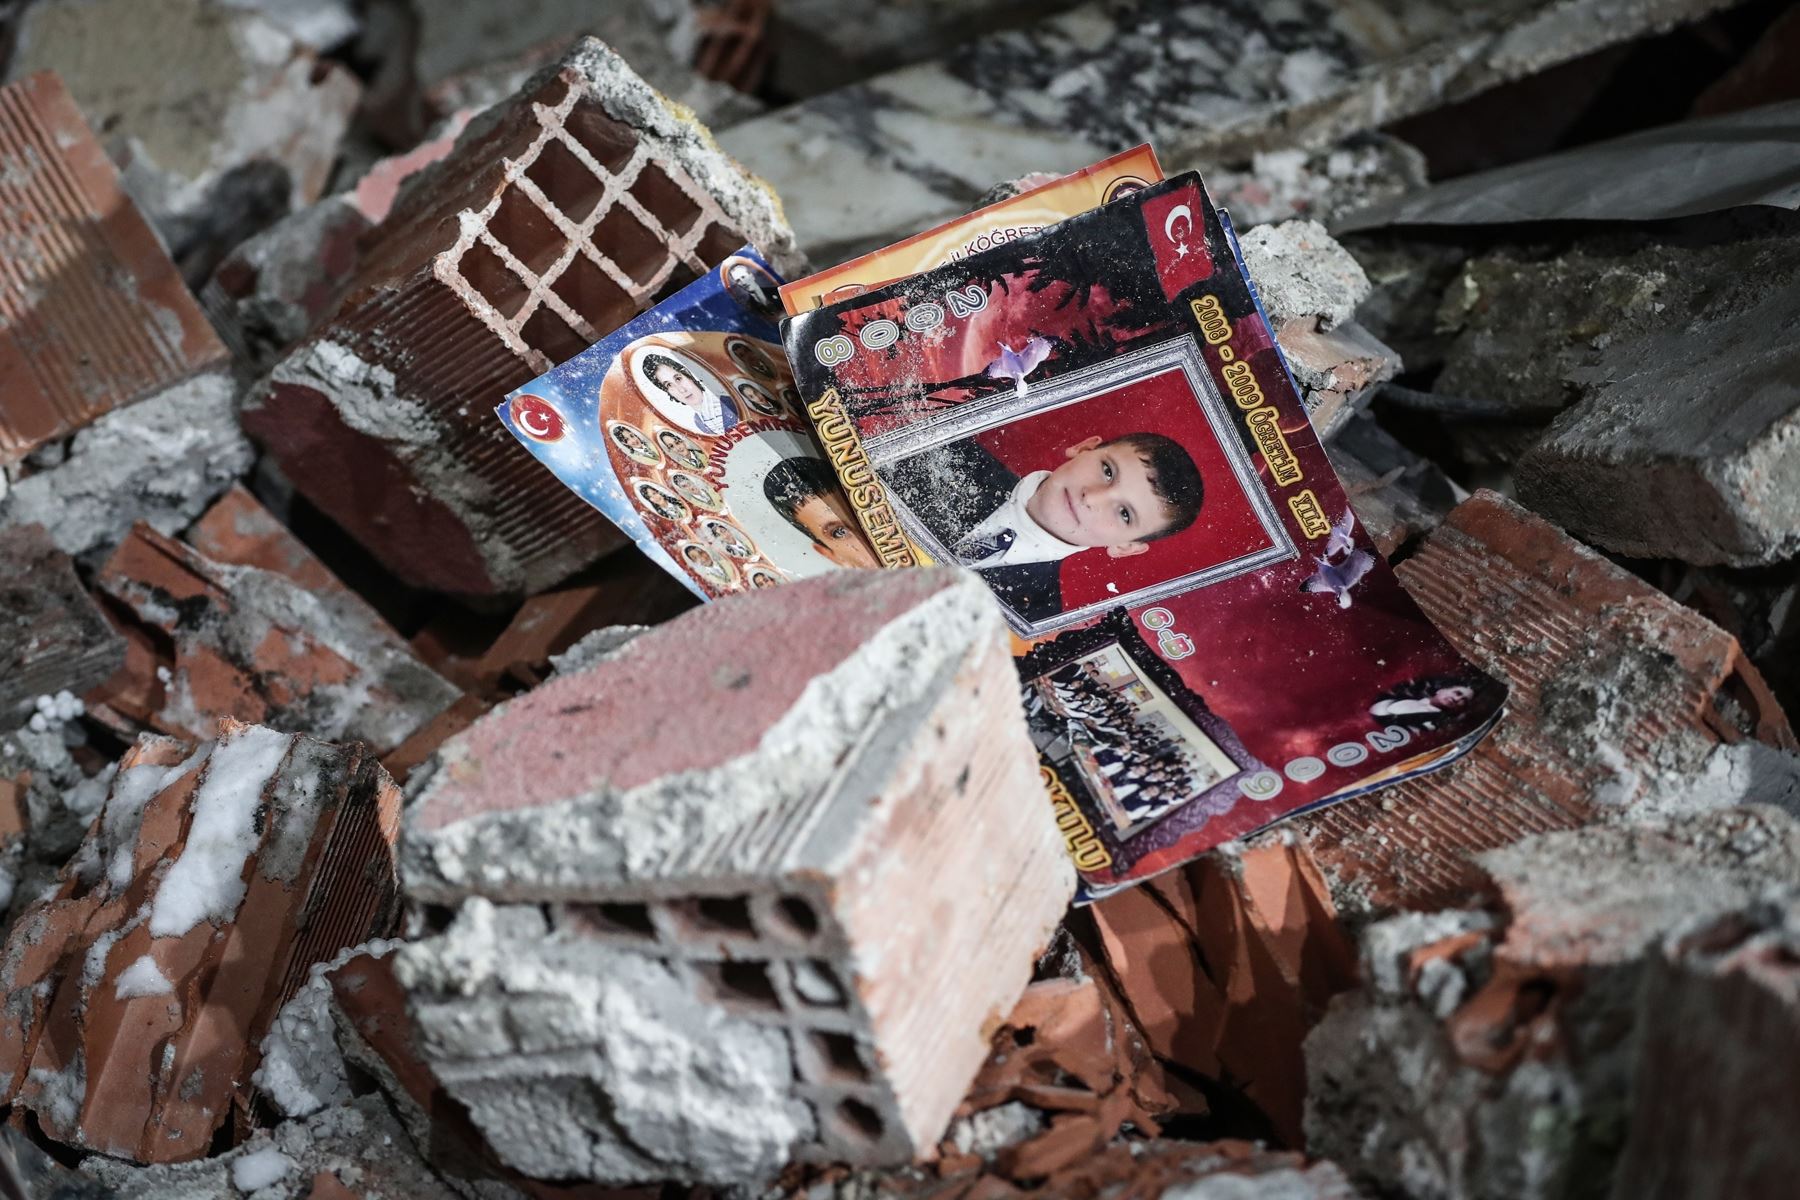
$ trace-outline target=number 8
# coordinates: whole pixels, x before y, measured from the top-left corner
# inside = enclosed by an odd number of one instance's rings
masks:
[[[855,353],[855,344],[848,335],[839,334],[821,340],[815,345],[814,354],[816,361],[826,367],[833,367],[850,359]]]

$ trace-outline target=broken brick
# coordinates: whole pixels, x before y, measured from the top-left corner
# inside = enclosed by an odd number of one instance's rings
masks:
[[[1031,984],[993,1039],[993,1049],[962,1104],[962,1122],[993,1116],[1003,1106],[1022,1106],[1051,1115],[1046,1128],[997,1150],[993,1170],[1016,1180],[1041,1179],[1101,1151],[1127,1127],[1151,1136],[1159,1130],[1157,1117],[1178,1107],[1161,1070],[1108,983],[1086,974],[1076,978],[1055,978]],[[966,1153],[953,1136],[940,1147],[940,1170],[952,1174],[957,1156]]]
[[[1644,815],[1703,803],[1707,781],[1728,785],[1737,761],[1763,747],[1794,748],[1793,728],[1736,641],[1717,626],[1505,499],[1484,491],[1459,506],[1396,572],[1429,618],[1464,656],[1509,684],[1508,711],[1492,734],[1449,768],[1298,818],[1294,824],[1331,880],[1340,908],[1384,910],[1455,905],[1479,893],[1482,883],[1468,856],[1538,833],[1575,828],[1616,813]],[[1727,804],[1742,792],[1732,785],[1718,788]]]
[[[225,353],[150,227],[121,188],[119,178],[59,78],[43,71],[0,88],[0,157],[10,165],[0,179],[0,229],[5,235],[8,269],[0,279],[0,374],[7,382],[0,400],[0,465],[15,462],[34,449],[86,426],[100,416],[186,379],[224,359]]]
[[[609,626],[654,624],[693,606],[692,595],[657,564],[634,552],[611,556],[593,573],[584,574],[584,583],[528,597],[506,628],[472,661],[451,658],[440,668],[467,687],[498,695],[504,686],[533,687],[549,674],[552,657],[568,650],[587,633]]]
[[[778,261],[792,261],[792,242],[771,195],[716,149],[703,128],[673,111],[604,46],[587,38],[511,100],[473,121],[449,156],[421,173],[374,232],[343,308],[312,337],[293,349],[244,403],[243,422],[300,490],[406,582],[460,595],[542,591],[621,543],[622,535],[515,446],[492,415],[492,400],[573,355],[752,240]]]
[[[302,207],[320,197],[361,92],[354,75],[317,55],[282,28],[243,7],[203,0],[170,0],[152,10],[131,0],[50,0],[32,5],[20,18],[12,73],[56,68],[90,124],[104,131],[107,151],[120,167],[126,188],[155,224],[177,259],[201,279],[216,247],[232,246],[269,218]]]
[[[1755,1079],[1770,1078],[1769,1105],[1790,1117],[1794,1106],[1766,1069],[1794,1030],[1793,964],[1781,962],[1782,934],[1758,941],[1745,915],[1767,911],[1758,898],[1791,883],[1800,869],[1800,822],[1781,809],[1749,805],[1643,824],[1616,823],[1544,834],[1479,856],[1491,898],[1487,911],[1402,914],[1369,926],[1363,938],[1369,988],[1340,997],[1307,1039],[1307,1145],[1380,1194],[1493,1196],[1564,1195],[1577,1188],[1620,1195],[1757,1195],[1757,1190],[1675,1188],[1661,1193],[1649,1181],[1753,1181],[1768,1161],[1759,1150],[1738,1155],[1720,1141],[1726,1129],[1754,1139],[1750,1124],[1728,1122],[1709,1134],[1709,1115],[1757,1103]],[[1667,945],[1680,960],[1695,928],[1736,930],[1744,937],[1745,961],[1768,963],[1775,991],[1751,999],[1704,950],[1670,972],[1657,964]],[[1633,1124],[1638,1166],[1623,1156]],[[1667,1147],[1645,1144],[1655,1131],[1675,1139]],[[1728,952],[1733,936],[1699,943]],[[1634,1169],[1644,1191],[1622,1187]],[[1695,1108],[1704,1097],[1728,1108]]]
[[[35,697],[67,691],[78,695],[111,675],[125,660],[125,646],[80,583],[70,559],[52,546],[43,528],[33,525],[0,530],[0,561],[5,563],[5,578],[0,580],[0,727],[9,728],[25,719],[14,714],[27,711]]]
[[[1791,1078],[1779,1066],[1800,1056],[1800,896],[1790,890],[1722,916],[1700,919],[1670,935],[1650,964],[1641,1009],[1632,1129],[1621,1158],[1615,1193],[1659,1200],[1684,1196],[1773,1196],[1783,1194],[1800,1174],[1800,1155],[1788,1132],[1800,1115]]]
[[[115,686],[103,687],[95,698],[160,730],[198,740],[222,716],[325,737],[365,741],[379,753],[395,747],[456,700],[458,690],[425,667],[365,601],[344,589],[307,585],[263,567],[216,562],[190,547],[139,525],[104,566],[96,582],[148,636],[132,639],[140,653],[128,656],[128,670]],[[292,555],[298,542],[283,546],[277,554]]]
[[[406,890],[418,902],[462,907],[448,930],[397,952],[394,971],[408,991],[420,1051],[505,1163],[533,1177],[608,1180],[765,1178],[788,1160],[903,1162],[936,1143],[1065,907],[1074,883],[1017,704],[1017,682],[997,607],[973,576],[939,571],[839,573],[698,608],[520,696],[451,740],[412,780],[405,857]],[[557,1114],[558,1138],[516,1118],[521,1107]],[[484,985],[497,969],[536,982],[495,992]],[[644,1039],[659,1045],[653,1081],[638,1071]],[[704,713],[705,736],[691,737],[671,713]],[[605,1121],[589,1115],[596,1088],[607,1096]],[[730,1064],[695,1077],[677,1063]],[[684,1134],[670,1141],[671,1101]]]
[[[1304,847],[1276,838],[1232,854],[1218,852],[1094,904],[1092,911],[1102,942],[1104,962],[1144,1038],[1159,1058],[1202,1076],[1230,1081],[1289,1145],[1300,1145],[1305,1071],[1299,1044],[1333,995],[1356,983],[1355,951],[1341,928],[1325,881]]]
[[[356,274],[366,233],[387,216],[403,183],[420,170],[447,155],[474,112],[462,109],[447,119],[429,138],[408,152],[376,162],[351,189],[290,214],[237,246],[220,262],[199,294],[200,303],[237,359],[259,373],[271,367],[279,355],[337,309]]]
[[[51,896],[31,906],[13,927],[0,967],[0,985],[8,999],[0,1019],[0,1081],[10,1102],[33,1112],[46,1136],[66,1144],[144,1162],[176,1162],[207,1154],[256,1064],[257,1046],[278,1009],[305,980],[311,965],[392,928],[398,912],[394,856],[401,796],[367,752],[226,721],[217,742],[196,750],[167,738],[145,738],[128,752],[88,836]]]
[[[350,596],[350,591],[287,527],[280,522],[241,484],[234,484],[185,532],[184,539],[202,555],[218,563],[257,568],[286,577],[305,590]]]

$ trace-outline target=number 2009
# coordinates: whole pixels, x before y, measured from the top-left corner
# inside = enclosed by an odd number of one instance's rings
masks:
[[[843,363],[855,356],[858,341],[865,350],[876,351],[885,350],[898,342],[902,335],[902,323],[884,318],[865,323],[854,338],[847,334],[837,334],[822,339],[815,345],[814,356],[818,363],[829,368]],[[944,295],[944,303],[925,301],[913,304],[903,317],[905,330],[923,334],[943,324],[947,316],[960,320],[984,310],[988,303],[988,296],[980,286],[972,284]]]

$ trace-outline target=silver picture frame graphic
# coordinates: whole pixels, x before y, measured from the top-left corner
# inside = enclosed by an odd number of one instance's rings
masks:
[[[865,441],[865,451],[878,472],[888,471],[925,452],[1030,417],[1083,403],[1101,402],[1119,389],[1170,371],[1180,371],[1270,544],[1266,548],[1131,591],[1032,622],[1024,618],[996,594],[1008,624],[1022,637],[1036,637],[1083,624],[1116,607],[1132,608],[1202,588],[1299,556],[1269,495],[1261,485],[1252,456],[1240,437],[1232,411],[1214,384],[1194,337],[1183,335],[1029,386],[1023,396],[1014,391],[967,403]],[[936,561],[953,565],[959,560],[890,488],[892,504],[907,534]]]

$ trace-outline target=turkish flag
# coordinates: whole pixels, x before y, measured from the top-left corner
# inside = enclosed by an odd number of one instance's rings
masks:
[[[1204,203],[1198,186],[1190,184],[1146,200],[1141,210],[1163,290],[1170,301],[1174,301],[1182,292],[1211,275],[1213,264],[1205,238]]]

